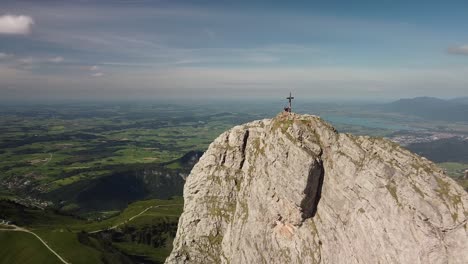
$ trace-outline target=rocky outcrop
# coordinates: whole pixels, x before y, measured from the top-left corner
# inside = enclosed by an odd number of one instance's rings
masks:
[[[281,114],[275,118],[258,121],[235,127],[219,136],[210,146],[188,177],[184,189],[185,207],[179,223],[173,251],[165,263],[413,263],[468,263],[468,236],[467,232],[468,194],[431,162],[414,154],[387,140],[382,139],[337,133],[335,129],[318,117],[309,115]]]

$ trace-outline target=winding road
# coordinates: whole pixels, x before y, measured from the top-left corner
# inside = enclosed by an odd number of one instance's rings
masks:
[[[43,165],[43,166],[48,164],[52,159],[53,157],[53,153],[49,153],[49,158],[45,159],[47,160]]]
[[[45,245],[47,249],[55,255],[62,263],[66,264],[70,264],[72,263],[67,261],[49,246],[46,241],[45,241],[39,236],[35,233],[29,230],[12,224],[2,223],[1,223],[0,227],[0,231],[4,231],[23,232],[29,233],[36,237],[41,243]],[[145,213],[149,210],[153,208],[163,207],[170,206],[179,205],[183,205],[181,204],[166,204],[168,205],[163,205],[149,206],[139,213],[122,222],[115,225],[109,228],[97,230],[89,232],[89,234],[91,234],[98,233],[103,231],[115,229],[120,226],[124,224],[129,222]],[[8,227],[6,228],[2,228],[1,225]]]
[[[105,229],[101,229],[89,232],[89,234],[91,234],[98,233],[103,231],[116,229],[118,227],[131,221],[136,218],[140,216],[149,210],[153,208],[163,207],[170,206],[179,205],[183,205],[181,204],[167,204],[169,205],[164,205],[150,206],[145,209],[136,215],[135,215],[128,219],[111,227]]]
[[[0,231],[8,231],[25,232],[31,234],[37,238],[43,245],[59,259],[62,263],[66,264],[70,264],[72,263],[68,262],[55,251],[40,237],[35,233],[27,229],[10,224],[5,224],[5,223],[1,225],[4,225],[10,228],[6,229],[2,229],[0,226]]]

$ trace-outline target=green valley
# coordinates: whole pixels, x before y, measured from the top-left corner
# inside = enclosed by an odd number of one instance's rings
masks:
[[[179,215],[182,211],[183,201],[179,196],[169,200],[147,200],[134,203],[117,215],[101,221],[90,221],[70,216],[63,215],[55,211],[28,208],[10,201],[1,201],[2,212],[0,216],[3,219],[11,219],[8,224],[0,224],[0,244],[9,246],[0,249],[0,259],[9,261],[4,263],[60,263],[59,259],[55,256],[34,236],[30,232],[36,234],[53,250],[67,262],[76,263],[130,263],[136,259],[150,263],[162,263],[172,248],[172,240],[175,235]],[[15,259],[16,253],[25,257]]]

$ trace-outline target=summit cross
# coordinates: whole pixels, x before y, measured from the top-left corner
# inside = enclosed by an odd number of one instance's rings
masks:
[[[294,99],[294,97],[292,97],[291,92],[290,93],[289,97],[285,98],[288,99],[289,103],[288,107],[285,109],[287,112],[291,113],[292,111],[292,99]]]

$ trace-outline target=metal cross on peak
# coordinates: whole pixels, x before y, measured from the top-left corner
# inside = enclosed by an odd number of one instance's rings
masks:
[[[294,97],[292,97],[291,91],[289,97],[285,98],[288,99],[289,104],[287,108],[286,106],[284,110],[287,112],[291,113],[292,111],[292,99],[294,99]]]

